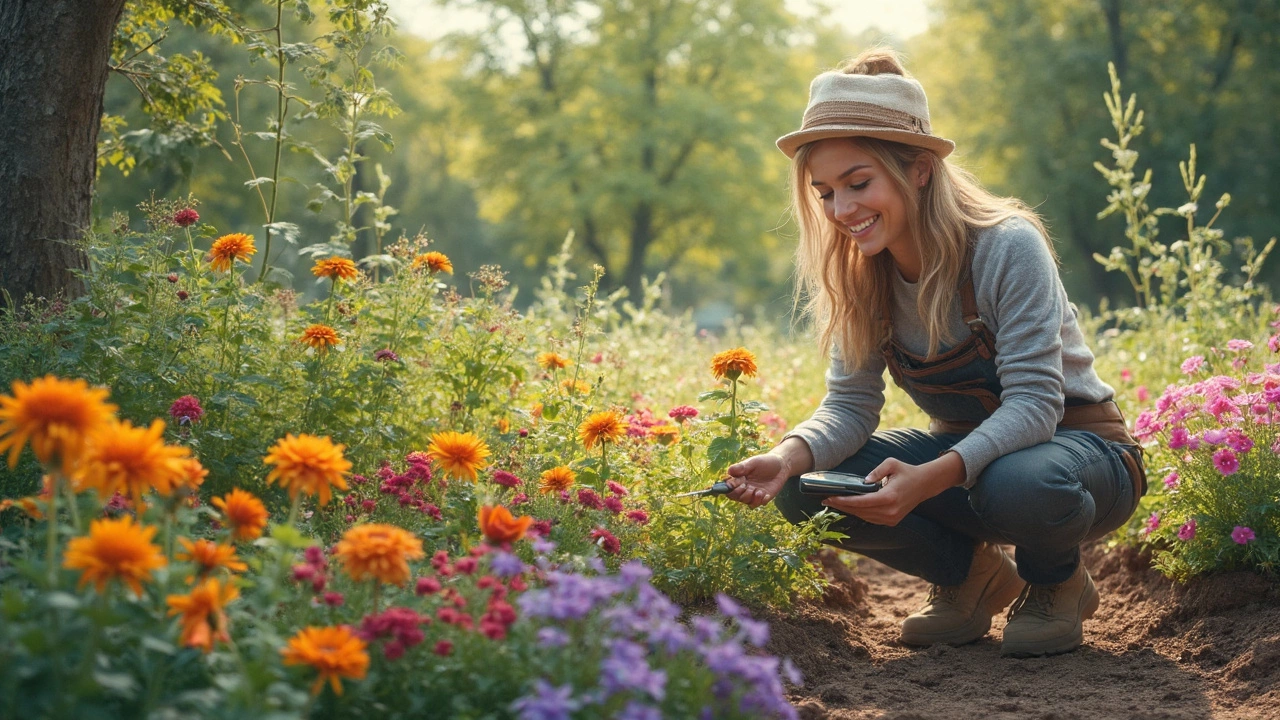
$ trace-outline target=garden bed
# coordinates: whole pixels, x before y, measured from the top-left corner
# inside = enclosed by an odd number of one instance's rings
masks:
[[[1085,555],[1103,598],[1099,613],[1085,624],[1086,645],[1075,653],[1051,658],[1009,659],[1000,657],[998,637],[1005,618],[998,617],[988,638],[964,647],[909,648],[897,642],[899,622],[923,603],[928,584],[867,559],[859,559],[856,573],[837,584],[838,593],[824,602],[803,603],[787,616],[771,617],[773,637],[768,651],[791,658],[805,675],[805,684],[789,697],[803,718],[896,719],[956,717],[1067,719],[1081,718],[1250,719],[1280,718],[1280,582],[1249,572],[1210,575],[1179,586],[1149,568],[1149,557],[1125,546],[1108,553],[1100,544]]]

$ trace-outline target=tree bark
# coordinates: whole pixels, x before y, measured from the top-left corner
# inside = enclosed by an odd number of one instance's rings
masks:
[[[1121,18],[1121,0],[1104,0],[1103,8],[1107,23],[1112,53],[1112,61],[1115,65],[1117,76],[1123,80],[1126,76],[1127,66],[1127,46],[1124,36]]]
[[[48,298],[61,294],[73,296],[83,292],[83,284],[71,270],[87,268],[87,257],[75,243],[88,227],[96,168],[97,142],[112,40],[125,0],[0,0],[0,143],[0,288],[18,305],[28,294]]]

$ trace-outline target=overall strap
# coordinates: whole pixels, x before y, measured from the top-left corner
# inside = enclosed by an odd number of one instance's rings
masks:
[[[960,285],[960,291],[963,320],[973,334],[977,336],[979,354],[985,359],[990,360],[995,356],[996,348],[994,336],[981,318],[977,307],[976,294],[973,282],[972,264],[976,243],[972,238],[967,244]]]

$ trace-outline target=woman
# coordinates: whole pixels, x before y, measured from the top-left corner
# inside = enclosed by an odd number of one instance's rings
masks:
[[[814,80],[801,129],[779,138],[778,147],[793,160],[793,210],[799,224],[798,291],[831,359],[826,378],[828,393],[810,419],[800,424],[774,449],[729,467],[730,498],[757,507],[773,500],[789,521],[798,523],[827,507],[844,515],[833,527],[848,536],[839,545],[932,583],[926,606],[903,621],[901,640],[911,645],[968,644],[989,632],[992,616],[1013,602],[1001,647],[1004,656],[1037,656],[1071,651],[1082,643],[1082,622],[1096,611],[1100,597],[1080,558],[1080,544],[1118,528],[1130,517],[1145,487],[1140,451],[1112,400],[1113,389],[1101,381],[1057,272],[1056,257],[1040,218],[1019,201],[994,196],[946,158],[955,144],[931,133],[925,94],[891,51],[877,48]],[[824,499],[798,493],[798,475],[832,467],[883,485],[875,494]],[[932,420],[929,429],[878,430],[886,370]],[[1013,560],[1000,545],[1015,547]]]

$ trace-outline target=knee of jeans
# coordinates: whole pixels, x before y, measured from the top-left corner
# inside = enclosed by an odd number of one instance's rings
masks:
[[[799,492],[798,477],[789,477],[788,479],[774,500],[775,506],[783,517],[792,524],[796,524],[806,521],[813,515],[823,509],[820,500],[812,496],[807,496]]]
[[[996,460],[985,469],[970,493],[970,504],[977,515],[990,527],[1014,544],[1033,546],[1067,546],[1078,544],[1088,532],[1092,519],[1092,499],[1077,482],[1052,468],[1030,467],[1009,455]]]

